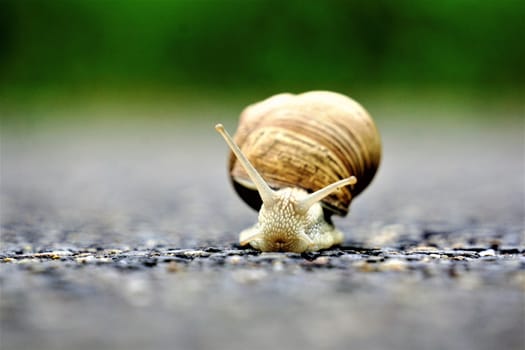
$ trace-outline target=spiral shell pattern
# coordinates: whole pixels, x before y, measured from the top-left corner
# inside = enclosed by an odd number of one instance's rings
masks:
[[[377,171],[381,156],[381,143],[379,134],[373,120],[362,106],[348,97],[337,93],[325,91],[313,91],[297,95],[287,94],[278,94],[260,102],[249,106],[242,112],[238,128],[234,138],[237,144],[270,186],[275,189],[286,187],[297,187],[313,192],[339,180],[354,175],[358,181],[353,187],[346,187],[325,198],[322,202],[326,214],[346,215],[351,201],[369,185]],[[256,210],[260,209],[261,200],[247,174],[234,156],[230,153],[229,164],[230,176],[236,190],[243,200]]]

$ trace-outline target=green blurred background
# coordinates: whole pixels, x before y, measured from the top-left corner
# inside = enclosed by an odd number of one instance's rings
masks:
[[[284,91],[297,92],[314,89],[328,89],[346,93],[367,104],[375,101],[431,104],[437,100],[508,108],[520,112],[525,89],[525,19],[525,2],[521,0],[478,1],[468,0],[410,1],[406,0],[388,1],[351,0],[342,1],[266,0],[194,1],[82,0],[0,0],[0,112],[4,121],[44,118],[41,110],[60,110],[63,106],[106,105],[168,105],[180,103],[199,105],[221,103],[233,105],[237,108],[275,93]]]

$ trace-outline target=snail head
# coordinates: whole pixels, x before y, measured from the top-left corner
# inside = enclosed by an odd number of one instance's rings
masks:
[[[253,247],[262,251],[285,251],[300,252],[318,250],[318,235],[323,235],[322,228],[328,224],[324,222],[323,212],[320,201],[340,188],[349,185],[354,185],[358,180],[353,176],[340,180],[310,194],[304,189],[287,187],[279,190],[272,189],[253,166],[221,124],[217,124],[215,128],[222,136],[245,170],[255,186],[263,202],[259,214],[259,220],[256,225],[242,232],[240,236],[240,245],[249,244]]]

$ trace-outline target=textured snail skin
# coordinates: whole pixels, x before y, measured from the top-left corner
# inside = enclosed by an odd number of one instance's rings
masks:
[[[241,115],[239,126],[233,139],[220,123],[215,128],[223,137],[231,150],[229,163],[230,177],[236,191],[247,204],[259,211],[258,223],[240,233],[240,245],[249,245],[261,251],[287,251],[300,253],[325,249],[343,242],[343,234],[331,224],[330,215],[335,214],[343,216],[347,214],[351,200],[367,187],[376,173],[381,158],[381,144],[379,134],[370,116],[358,103],[341,94],[324,91],[315,91],[298,95],[280,94],[246,108]]]
[[[293,188],[286,188],[279,191],[278,199],[270,206],[262,205],[259,215],[257,224],[252,227],[241,232],[240,237],[241,246],[248,243],[254,248],[264,252],[275,251],[286,251],[299,253],[329,248],[333,245],[343,243],[343,234],[332,225],[328,224],[324,219],[323,210],[320,203],[316,203],[305,213],[301,213],[296,207],[297,200],[308,196],[307,192],[301,189]]]

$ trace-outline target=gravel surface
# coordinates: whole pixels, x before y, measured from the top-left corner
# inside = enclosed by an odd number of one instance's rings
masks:
[[[353,203],[349,217],[334,220],[347,237],[343,246],[315,253],[262,253],[237,246],[238,232],[255,222],[257,215],[238,199],[225,176],[226,147],[213,130],[213,122],[189,126],[167,121],[154,123],[101,121],[63,127],[11,130],[2,134],[0,282],[0,349],[269,349],[524,349],[525,343],[524,149],[522,125],[435,122],[396,121],[378,120],[384,143],[384,159],[375,182]],[[225,126],[232,131],[236,125],[232,121]]]

